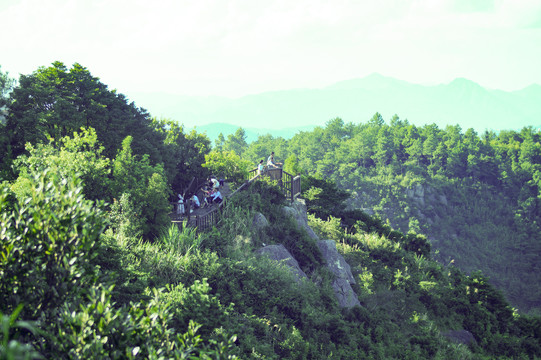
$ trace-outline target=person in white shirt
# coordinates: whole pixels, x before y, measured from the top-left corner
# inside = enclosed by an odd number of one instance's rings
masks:
[[[178,198],[179,198],[178,202],[177,213],[179,215],[184,214],[185,210],[184,203],[184,199],[182,195],[180,194],[178,194]]]
[[[279,168],[282,164],[283,163],[279,163],[275,162],[274,157],[274,152],[272,152],[267,161],[267,168],[270,169],[275,168]]]
[[[220,183],[219,182],[215,177],[211,177],[210,182],[211,180],[212,186],[213,189],[218,189],[220,187]]]

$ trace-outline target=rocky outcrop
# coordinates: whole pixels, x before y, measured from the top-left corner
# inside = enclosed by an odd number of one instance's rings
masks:
[[[323,240],[317,242],[317,244],[329,269],[336,277],[332,285],[336,296],[340,306],[349,308],[355,306],[361,306],[356,294],[350,285],[356,283],[351,271],[351,269],[341,254],[336,250],[336,243],[332,240]]]
[[[443,194],[438,194],[432,187],[419,184],[417,184],[411,188],[406,189],[406,196],[419,206],[422,210],[426,206],[444,205],[448,205],[447,197]]]
[[[308,225],[306,204],[305,204],[304,200],[300,199],[296,199],[290,207],[284,207],[283,210],[285,214],[292,217],[296,222],[300,228],[305,230],[310,237],[315,240],[319,240],[319,238],[314,232]]]
[[[455,343],[460,344],[469,345],[476,342],[476,341],[472,333],[466,330],[450,330],[442,334],[443,336],[447,338],[451,341]]]
[[[279,244],[280,245],[269,245],[264,247],[257,250],[256,253],[263,254],[267,256],[271,259],[282,263],[288,267],[295,276],[298,282],[302,280],[307,278],[306,274],[302,270],[296,260],[283,245]]]
[[[259,230],[264,228],[268,226],[270,224],[269,223],[265,216],[262,214],[258,212],[254,215],[252,223],[252,228]]]
[[[425,206],[425,190],[424,186],[420,184],[416,184],[413,188],[410,188],[406,190],[406,195],[420,206],[423,207]]]
[[[308,235],[317,242],[318,247],[330,271],[335,275],[335,279],[332,285],[338,302],[340,306],[349,308],[361,305],[356,295],[351,286],[355,281],[350,267],[341,254],[337,251],[336,244],[333,240],[326,240],[320,241],[319,238],[309,226],[308,223],[306,206],[303,200],[298,199],[289,206],[283,208],[284,213],[288,216],[292,217],[300,228],[305,230]],[[270,245],[257,250],[257,253],[266,255],[273,260],[283,262],[292,272],[298,281],[307,278],[306,274],[300,268],[297,262],[284,246],[280,245]],[[256,223],[256,215],[254,218],[254,227]],[[257,223],[264,222],[260,218]]]

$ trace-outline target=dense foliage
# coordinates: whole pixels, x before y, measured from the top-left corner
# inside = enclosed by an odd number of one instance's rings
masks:
[[[470,214],[481,216],[485,207],[493,207],[495,247],[507,245],[496,233],[508,225],[519,236],[536,236],[537,177],[527,180],[537,167],[520,144],[515,163],[492,167],[485,153],[465,158],[472,166],[461,167],[447,156],[444,162],[410,151],[409,144],[402,153],[393,132],[414,133],[416,128],[395,118],[389,127],[377,116],[367,124],[343,124],[338,118],[310,133],[303,133],[289,141],[264,135],[255,143],[247,145],[242,129],[220,141],[212,152],[208,138],[195,132],[184,134],[182,127],[167,120],[153,119],[108,89],[77,63],[70,71],[57,63],[22,78],[9,97],[4,96],[8,117],[0,142],[4,152],[0,195],[0,358],[38,359],[236,359],[480,359],[541,357],[541,318],[516,312],[482,272],[463,273],[456,265],[434,261],[431,241],[413,230],[431,230],[415,210],[428,211],[423,207],[411,208],[413,200],[401,194],[402,187],[416,194],[430,185],[451,204],[450,221],[470,210],[475,196],[507,184],[504,201],[493,195]],[[291,173],[303,173],[304,198],[310,213],[308,223],[322,239],[332,239],[348,262],[357,283],[352,286],[362,306],[340,308],[332,288],[333,278],[314,240],[283,210],[287,204],[278,186],[259,180],[225,201],[217,226],[204,232],[188,227],[179,228],[169,222],[169,194],[181,191],[192,177],[204,177],[211,171],[240,182],[250,164],[264,158],[273,150]],[[268,244],[281,244],[293,255],[309,278],[299,282],[288,269],[254,251]],[[446,334],[451,330],[467,331],[475,340],[469,345],[452,342]],[[399,215],[386,222],[366,213],[374,207],[382,214]],[[270,225],[253,227],[254,216],[264,215]],[[353,194],[350,182],[363,185],[364,194]],[[532,146],[534,155],[538,136],[530,129]],[[494,135],[485,150],[497,145],[500,138]],[[495,171],[508,171],[504,178],[487,170],[482,164]],[[485,231],[470,224],[469,233]],[[107,121],[118,124],[104,132]],[[408,231],[393,230],[391,222]],[[462,208],[453,202],[462,196]],[[517,244],[531,244],[518,237]],[[354,207],[361,201],[365,211]],[[435,132],[446,139],[446,132]],[[343,162],[347,157],[355,166]]]
[[[122,145],[123,140],[128,136],[132,137],[131,147],[135,156],[147,156],[150,164],[155,165],[161,163],[174,190],[178,192],[187,186],[192,176],[204,177],[207,173],[201,166],[204,161],[204,155],[209,151],[210,141],[206,137],[194,132],[184,134],[183,127],[172,121],[152,119],[145,110],[137,107],[123,95],[109,89],[80,64],[76,64],[70,69],[60,62],[55,62],[49,67],[42,67],[30,75],[21,75],[19,83],[8,96],[7,103],[8,119],[1,132],[8,135],[0,138],[0,150],[9,156],[2,158],[1,167],[6,171],[3,176],[7,178],[14,178],[17,174],[7,172],[11,160],[26,152],[25,147],[27,143],[34,145],[69,136],[83,128],[94,130],[99,144],[103,146],[102,155],[110,159],[116,156]],[[6,97],[2,88],[2,98]]]
[[[379,113],[367,122],[357,124],[345,123],[339,118],[328,121],[325,127],[318,127],[310,132],[301,132],[289,140],[262,137],[247,146],[243,155],[255,164],[258,158],[275,149],[280,159],[294,159],[295,169],[302,172],[306,179],[323,179],[332,181],[342,192],[347,190],[349,197],[347,210],[359,209],[378,216],[404,232],[412,231],[426,233],[432,242],[436,258],[445,263],[451,262],[468,273],[481,269],[521,311],[540,311],[541,285],[539,278],[541,259],[541,209],[540,204],[541,134],[533,128],[524,128],[521,132],[503,130],[498,134],[488,131],[480,135],[470,128],[464,133],[460,127],[448,125],[444,130],[432,124],[418,127],[395,115],[387,125]],[[333,196],[324,181],[319,180],[302,186],[311,211],[324,219],[330,214],[322,214],[318,204],[342,198],[341,193],[335,191]],[[342,217],[343,209],[334,209],[334,216]]]

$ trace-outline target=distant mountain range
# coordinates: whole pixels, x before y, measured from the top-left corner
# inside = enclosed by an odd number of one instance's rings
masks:
[[[342,81],[321,89],[300,89],[266,92],[237,98],[184,96],[160,93],[138,93],[127,96],[140,107],[147,109],[153,116],[169,118],[184,124],[187,129],[195,128],[201,132],[206,131],[209,138],[214,139],[221,132],[225,135],[232,133],[239,127],[244,127],[248,136],[248,141],[255,140],[260,133],[289,138],[301,130],[309,130],[316,126],[324,126],[328,120],[339,117],[346,122],[366,122],[378,111],[387,122],[395,114],[418,126],[433,123],[444,129],[447,125],[460,125],[463,130],[472,128],[479,133],[489,130],[499,131],[506,129],[518,130],[526,126],[541,127],[541,85],[534,84],[521,90],[511,92],[487,89],[467,79],[458,78],[448,84],[429,86],[414,84],[376,74],[372,74],[364,78]]]

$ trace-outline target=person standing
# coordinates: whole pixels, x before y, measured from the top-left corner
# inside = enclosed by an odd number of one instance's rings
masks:
[[[181,194],[178,194],[178,198],[179,198],[178,202],[177,213],[179,215],[181,215],[185,213],[184,198]]]

